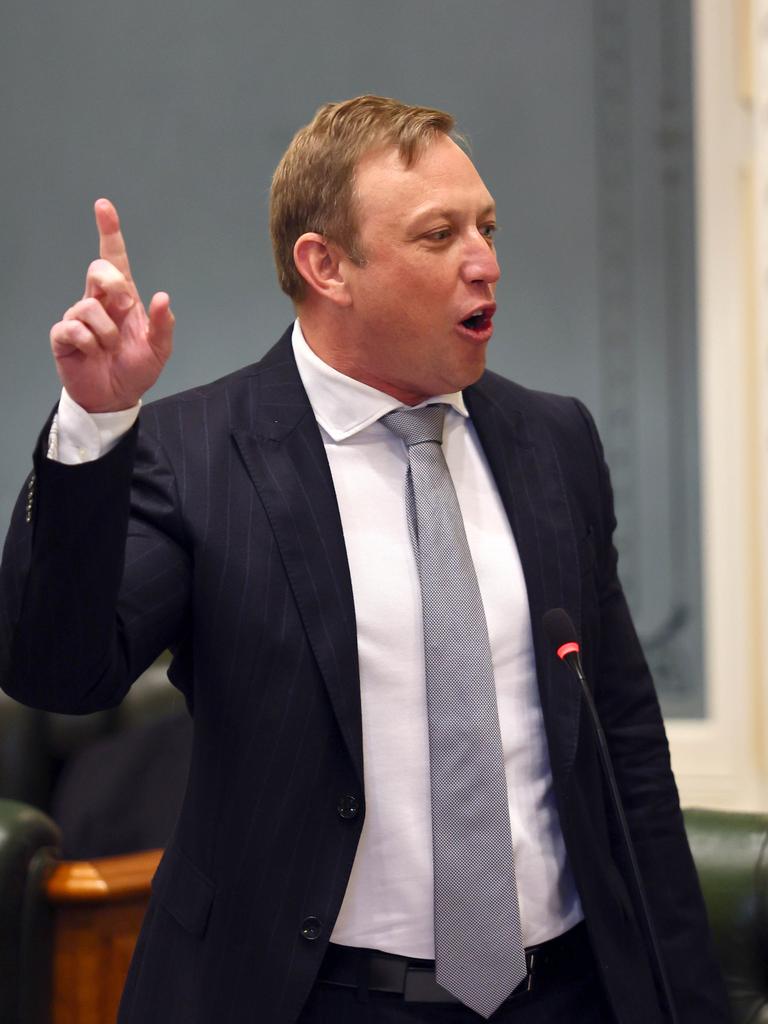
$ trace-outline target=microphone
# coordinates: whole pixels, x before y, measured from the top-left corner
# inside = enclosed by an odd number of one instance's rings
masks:
[[[573,668],[581,681],[583,677],[580,655],[580,646],[574,626],[567,612],[561,608],[555,608],[546,612],[543,617],[543,623],[544,629],[558,656]]]
[[[559,658],[564,661],[579,679],[596,737],[601,764],[619,824],[631,869],[652,958],[669,1012],[671,1024],[678,1024],[679,1019],[675,1007],[657,936],[624,810],[606,740],[592,694],[583,670],[580,653],[581,648],[575,628],[567,612],[563,608],[549,609],[543,616],[542,623],[546,634]]]

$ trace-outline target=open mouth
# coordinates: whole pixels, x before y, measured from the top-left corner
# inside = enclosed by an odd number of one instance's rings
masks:
[[[479,334],[486,331],[491,328],[493,315],[496,307],[490,306],[478,310],[474,313],[460,322],[462,327]]]
[[[465,328],[476,331],[480,331],[488,327],[491,322],[491,317],[485,311],[474,314],[461,322]]]

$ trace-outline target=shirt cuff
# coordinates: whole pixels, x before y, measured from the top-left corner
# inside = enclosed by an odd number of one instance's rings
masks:
[[[108,453],[131,428],[138,417],[141,401],[131,408],[115,412],[89,413],[76,403],[63,387],[57,413],[52,424],[49,436],[48,458],[69,465],[92,461]]]

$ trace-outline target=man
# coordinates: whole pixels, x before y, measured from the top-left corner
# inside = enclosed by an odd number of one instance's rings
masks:
[[[33,706],[82,713],[118,703],[136,676],[168,645],[174,652],[171,679],[185,694],[196,723],[189,784],[177,828],[157,875],[120,1010],[123,1022],[509,1021],[648,1022],[670,1019],[637,914],[636,897],[580,693],[542,634],[543,613],[565,607],[578,626],[681,1022],[725,1021],[728,1012],[711,953],[702,901],[686,843],[659,709],[617,578],[610,487],[594,425],[579,402],[529,391],[484,371],[498,280],[493,199],[455,138],[451,116],[373,96],[325,106],[293,140],[272,181],[272,233],[280,283],[297,305],[298,321],[259,363],[204,388],[137,409],[170,353],[173,319],[166,293],[155,294],[146,313],[134,285],[116,212],[106,199],[95,204],[102,257],[89,267],[85,295],[50,332],[64,390],[56,418],[46,427],[5,548],[3,688]]]

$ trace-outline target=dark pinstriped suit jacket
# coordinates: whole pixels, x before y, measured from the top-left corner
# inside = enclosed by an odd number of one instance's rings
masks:
[[[322,440],[295,366],[288,331],[262,361],[222,380],[146,407],[137,426],[107,457],[81,466],[62,466],[44,458],[44,441],[37,448],[34,477],[14,512],[2,567],[2,686],[11,696],[37,707],[77,714],[115,705],[136,677],[168,645],[173,651],[172,681],[183,691],[195,718],[195,736],[188,787],[177,828],[161,864],[124,995],[120,1019],[125,1024],[195,1024],[294,1021],[309,991],[345,891],[364,817],[362,748],[354,607],[339,514]],[[621,1024],[662,1020],[613,818],[607,805],[594,742],[577,686],[542,638],[541,615],[550,607],[566,608],[581,631],[586,659],[656,916],[683,1023],[727,1020],[695,874],[686,843],[658,705],[616,575],[611,493],[598,438],[586,409],[572,399],[532,392],[488,372],[464,394],[516,536],[529,595],[539,685],[563,834],[603,976]],[[338,813],[342,797],[360,801],[358,816]]]

